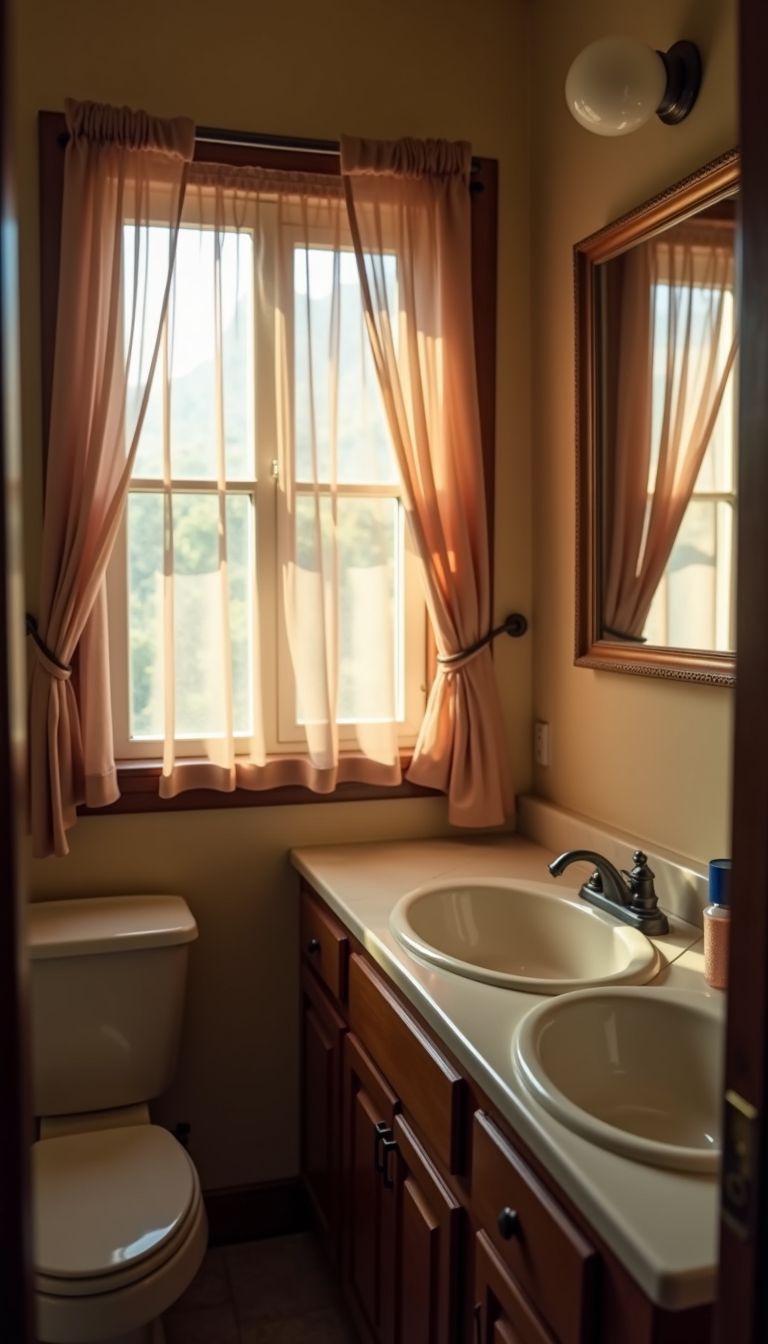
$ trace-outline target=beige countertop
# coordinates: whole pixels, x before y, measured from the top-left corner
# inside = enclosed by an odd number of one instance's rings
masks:
[[[292,851],[292,862],[427,1021],[652,1300],[666,1309],[680,1309],[710,1302],[715,1298],[718,1224],[718,1185],[713,1177],[667,1171],[611,1154],[573,1133],[546,1112],[525,1089],[515,1070],[511,1045],[514,1030],[522,1015],[542,997],[499,988],[432,967],[407,953],[389,931],[389,914],[403,894],[437,878],[508,877],[545,881],[551,851],[521,837],[506,835],[304,848]],[[649,994],[657,984],[700,990],[724,1005],[724,997],[704,984],[699,928],[673,916],[670,935],[654,940],[663,958],[663,969],[648,987]],[[553,893],[578,890],[560,880]]]

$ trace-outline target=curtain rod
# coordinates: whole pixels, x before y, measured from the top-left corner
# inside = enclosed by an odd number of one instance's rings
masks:
[[[255,148],[278,149],[296,152],[309,152],[334,156],[338,156],[340,152],[340,141],[263,134],[258,132],[233,131],[218,127],[198,126],[195,131],[195,141],[204,144],[240,145]],[[471,163],[471,171],[476,174],[481,168],[481,161],[473,156]],[[64,147],[70,138],[68,132],[64,131],[58,137],[59,144]],[[472,184],[473,190],[480,189],[480,184]]]
[[[242,132],[213,127],[200,126],[196,130],[196,140],[202,143],[212,143],[242,145],[261,148],[274,148],[300,152],[304,151],[332,155],[340,155],[340,142],[336,140],[329,140],[271,135],[254,132]],[[478,172],[481,168],[481,161],[473,156],[471,163],[471,172]]]

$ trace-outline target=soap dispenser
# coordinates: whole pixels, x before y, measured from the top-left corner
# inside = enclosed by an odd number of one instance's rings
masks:
[[[704,911],[704,973],[706,982],[713,987],[725,990],[727,986],[730,921],[729,892],[731,863],[730,859],[717,859],[709,862],[709,904]]]

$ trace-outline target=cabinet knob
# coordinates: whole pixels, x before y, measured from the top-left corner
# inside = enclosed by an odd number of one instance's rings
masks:
[[[307,953],[314,954],[320,952],[321,948],[320,941],[314,937],[307,942]]]
[[[519,1234],[520,1228],[520,1222],[519,1213],[508,1206],[505,1206],[498,1215],[497,1223],[498,1231],[503,1239],[508,1240]]]

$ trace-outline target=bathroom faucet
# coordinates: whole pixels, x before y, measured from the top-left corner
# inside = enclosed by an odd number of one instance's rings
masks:
[[[557,878],[575,861],[589,861],[595,870],[589,880],[581,886],[579,894],[586,901],[612,914],[617,918],[639,929],[647,935],[655,935],[669,932],[668,919],[658,907],[658,901],[654,886],[654,874],[648,866],[646,855],[639,850],[633,853],[634,866],[631,872],[618,871],[612,863],[602,856],[589,850],[572,850],[562,854],[548,865],[551,874]]]

